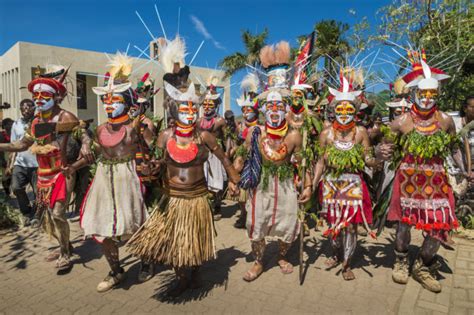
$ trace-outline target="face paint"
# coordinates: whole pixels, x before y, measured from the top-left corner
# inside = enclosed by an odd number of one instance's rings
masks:
[[[112,93],[114,94],[108,94],[103,97],[102,102],[103,100],[103,105],[108,117],[111,118],[115,118],[120,116],[124,114],[125,108],[125,101],[124,97],[120,94]]]
[[[216,108],[215,103],[213,100],[205,100],[203,103],[204,116],[209,117],[214,117],[216,112]]]
[[[266,121],[269,125],[273,127],[277,127],[281,125],[281,124],[285,118],[286,111],[285,110],[285,104],[281,101],[272,101],[274,102],[270,102],[266,103],[265,110],[266,108],[265,115]]]
[[[45,112],[50,110],[54,105],[54,94],[51,92],[43,91],[39,90],[33,92],[33,100],[36,107],[40,112]]]
[[[243,118],[247,121],[254,121],[257,117],[257,115],[254,109],[250,107],[246,106],[242,108]]]
[[[342,125],[347,125],[353,121],[354,120],[354,116],[356,112],[355,106],[349,102],[345,101],[342,102],[336,105],[335,110],[335,118],[338,123]]]
[[[186,125],[191,125],[195,123],[197,119],[197,115],[198,111],[197,106],[191,102],[185,102],[187,103],[182,103],[178,105],[178,120],[181,124]]]
[[[293,90],[292,93],[292,102],[291,106],[293,110],[297,112],[302,109],[302,108],[304,104],[304,94],[302,91],[298,90]]]
[[[436,89],[418,89],[415,94],[415,102],[419,109],[424,110],[429,110],[435,106],[438,94],[438,90]]]

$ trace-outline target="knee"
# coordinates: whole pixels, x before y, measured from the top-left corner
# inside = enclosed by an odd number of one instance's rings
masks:
[[[63,202],[56,202],[55,206],[54,207],[51,212],[53,219],[61,221],[66,221],[65,210],[65,203]]]

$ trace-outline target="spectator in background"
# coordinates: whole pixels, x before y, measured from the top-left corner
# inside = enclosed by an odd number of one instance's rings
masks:
[[[10,192],[11,174],[8,174],[7,169],[7,159],[8,153],[0,152],[0,167],[3,171],[2,181],[2,185],[6,195],[9,196]],[[11,131],[13,123],[13,120],[9,118],[4,118],[1,123],[2,130],[0,132],[0,143],[10,143],[10,139]]]
[[[35,155],[29,150],[16,153],[11,153],[9,161],[9,166],[7,172],[12,174],[12,179],[11,188],[17,199],[20,210],[23,216],[23,222],[25,226],[28,226],[34,215],[34,211],[26,192],[26,188],[28,184],[32,187],[34,193],[36,196],[36,185],[38,164]],[[35,109],[33,101],[29,99],[23,99],[20,103],[21,118],[13,123],[11,130],[11,141],[13,142],[21,140],[25,134],[25,132],[29,127],[34,117]],[[35,201],[35,195],[32,200]]]

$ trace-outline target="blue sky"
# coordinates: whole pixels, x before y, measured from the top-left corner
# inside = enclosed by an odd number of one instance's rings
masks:
[[[261,31],[266,27],[270,30],[269,43],[286,40],[295,45],[295,38],[299,35],[310,33],[315,23],[323,19],[334,19],[353,24],[366,15],[371,24],[375,25],[378,19],[375,15],[378,8],[390,2],[389,0],[293,0],[289,1],[277,0],[244,0],[198,1],[172,0],[160,1],[138,0],[95,1],[87,0],[41,0],[0,0],[0,55],[18,41],[24,41],[111,53],[117,50],[124,50],[131,42],[130,55],[139,55],[133,46],[146,47],[151,38],[134,11],[138,11],[154,36],[163,36],[153,5],[157,5],[168,37],[174,36],[178,30],[178,8],[181,8],[179,32],[186,40],[191,57],[201,42],[206,40],[193,65],[214,67],[224,56],[244,49],[240,37],[242,30]],[[233,88],[233,97],[237,96],[237,89]]]

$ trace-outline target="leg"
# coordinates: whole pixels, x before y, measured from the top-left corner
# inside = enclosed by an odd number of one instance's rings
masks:
[[[214,193],[213,208],[214,219],[215,221],[219,221],[222,217],[221,211],[222,193],[222,191],[218,191]]]
[[[285,274],[289,274],[293,272],[293,267],[291,263],[287,261],[286,256],[287,253],[292,244],[293,243],[286,243],[278,239],[279,253],[278,263],[279,265],[282,273]]]
[[[142,260],[140,264],[140,267],[138,275],[138,282],[141,283],[145,282],[151,279],[154,275],[154,264],[150,262],[146,262]]]
[[[106,238],[102,243],[103,253],[111,269],[111,270],[104,280],[99,283],[97,287],[97,292],[105,292],[111,289],[117,285],[125,278],[125,274],[124,270],[120,266],[118,246],[112,239]]]
[[[68,222],[65,215],[66,209],[66,203],[62,201],[57,201],[51,213],[51,219],[52,223],[53,235],[58,241],[60,248],[60,255],[56,263],[56,267],[60,269],[66,269],[71,267],[70,257],[71,255],[71,248],[69,240],[70,235],[70,231]]]
[[[343,235],[343,263],[342,267],[343,267],[342,273],[344,280],[354,280],[355,276],[352,271],[350,267],[350,263],[356,248],[357,242],[357,225],[350,224],[346,228]]]
[[[326,262],[325,260],[325,265],[330,269],[338,265],[342,259],[341,257],[342,239],[342,235],[340,234],[335,238],[333,238],[330,234],[329,239],[331,247],[331,256],[327,258]]]
[[[395,242],[395,252],[396,258],[394,266],[392,272],[392,278],[394,282],[401,284],[407,284],[409,276],[409,271],[408,250],[411,239],[411,227],[404,223],[399,222],[398,224]]]
[[[239,202],[240,212],[240,214],[238,220],[234,223],[234,227],[241,229],[245,228],[246,224],[247,213],[246,208],[245,202]]]
[[[441,285],[437,279],[437,271],[440,266],[440,264],[436,261],[435,256],[440,246],[440,241],[428,235],[426,236],[419,253],[419,257],[417,259],[413,267],[413,278],[422,284],[423,287],[428,290],[437,293],[441,292]]]
[[[263,256],[265,248],[265,240],[264,239],[257,241],[253,241],[251,242],[252,250],[252,254],[254,255],[255,261],[252,267],[246,273],[243,278],[246,281],[250,282],[254,280],[260,276],[263,271]]]
[[[173,297],[177,297],[181,295],[183,293],[189,288],[190,288],[190,281],[188,275],[188,271],[186,268],[182,267],[176,267],[174,268],[177,280],[178,281],[175,287],[171,289],[168,293],[168,296]]]
[[[32,210],[28,196],[26,192],[26,187],[30,180],[28,173],[28,169],[20,166],[14,166],[12,174],[12,182],[11,187],[17,199],[20,210],[24,217],[28,218],[31,217]]]

